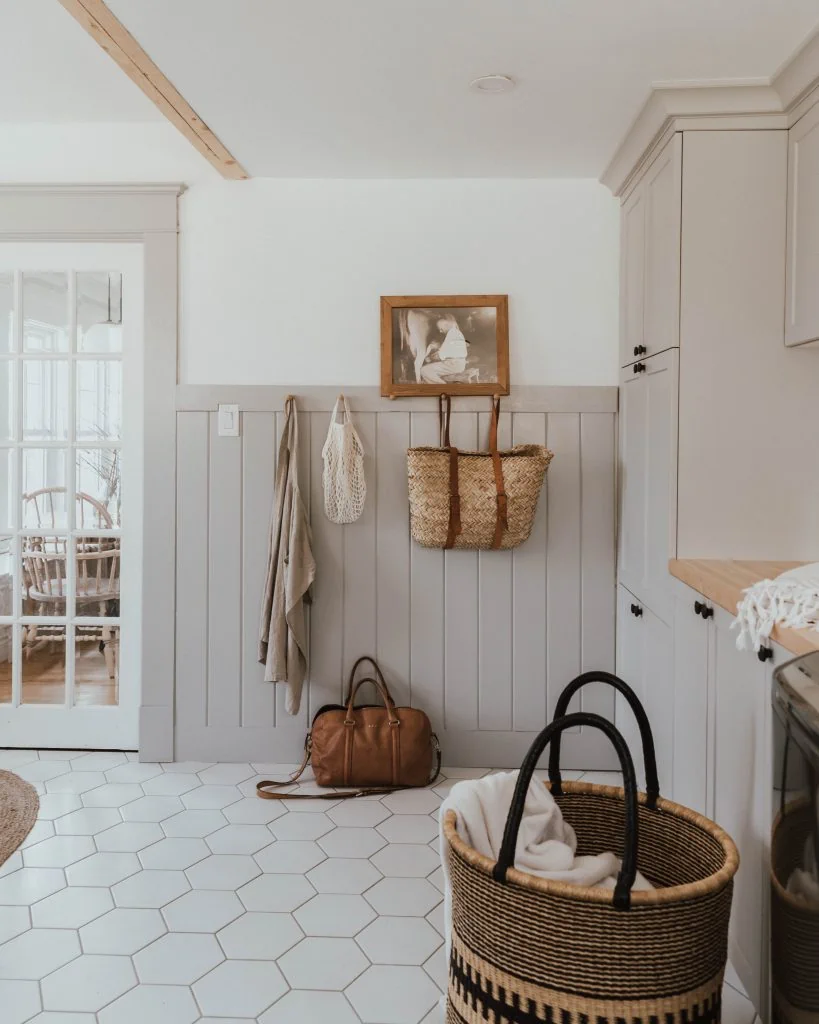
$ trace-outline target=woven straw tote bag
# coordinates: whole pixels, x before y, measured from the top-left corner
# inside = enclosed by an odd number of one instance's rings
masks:
[[[450,444],[451,397],[442,394],[439,399],[440,447],[416,447],[408,450],[408,480],[412,539],[424,547],[470,549],[511,549],[523,543],[530,535],[540,492],[546,471],[553,456],[547,448],[535,444],[518,445],[508,451],[499,451],[497,442],[500,398],[493,398],[488,451],[461,451]]]
[[[449,967],[447,1024],[485,1024],[486,1020],[512,1024],[693,1024],[719,1024],[734,873],[739,865],[736,847],[723,829],[693,811],[658,796],[653,742],[645,713],[628,685],[606,673],[589,673],[570,684],[559,703],[560,715],[536,738],[521,768],[497,863],[477,853],[457,835],[454,812],[448,812],[443,825],[452,885],[452,938]],[[551,741],[553,758],[562,731],[586,725],[603,731],[615,747],[623,772],[623,788],[562,781],[555,761],[549,785],[564,816],[577,832],[579,856],[612,849],[623,861],[614,889],[580,887],[542,878],[514,869],[514,854],[527,790],[540,755]],[[620,733],[605,718],[589,713],[562,714],[576,690],[589,682],[610,682],[626,697],[637,715],[643,737],[648,793],[638,795],[632,758]],[[658,888],[631,893],[639,862],[640,871]]]

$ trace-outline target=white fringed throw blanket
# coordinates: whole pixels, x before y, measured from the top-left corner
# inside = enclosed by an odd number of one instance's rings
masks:
[[[784,573],[775,579],[765,579],[744,591],[744,595],[737,608],[737,616],[730,628],[738,628],[737,648],[741,650],[750,646],[757,652],[776,625],[797,629],[813,628],[819,632],[819,563],[814,563]]]

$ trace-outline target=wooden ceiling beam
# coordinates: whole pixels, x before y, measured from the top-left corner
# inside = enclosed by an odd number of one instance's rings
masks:
[[[102,0],[57,0],[62,5],[155,105],[162,113],[220,173],[224,177],[230,179],[247,179],[249,175],[152,60]]]

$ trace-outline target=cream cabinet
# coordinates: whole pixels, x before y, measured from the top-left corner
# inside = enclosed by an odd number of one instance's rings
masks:
[[[677,431],[678,352],[672,349],[621,370],[619,429],[619,477],[620,497],[619,580],[667,624],[672,620],[672,598],[668,585],[668,561],[674,554],[676,514],[676,455]]]
[[[785,344],[789,347],[819,340],[819,204],[819,104],[796,122],[788,133],[788,180],[787,227]]]
[[[618,588],[618,673],[634,689],[646,710],[653,731],[661,793],[671,796],[673,766],[673,723],[671,714],[674,678],[672,658],[671,628],[621,584]],[[640,788],[645,788],[645,775],[638,727],[627,703],[618,695],[616,700],[615,723],[626,739],[633,756]]]
[[[680,239],[681,223],[682,137],[678,132],[668,142],[623,204],[621,218],[621,365],[626,366],[640,359],[654,355],[679,344]]]

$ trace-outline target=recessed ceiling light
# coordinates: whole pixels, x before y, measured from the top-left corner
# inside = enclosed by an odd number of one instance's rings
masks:
[[[479,77],[473,80],[470,84],[470,88],[478,92],[495,94],[509,92],[517,85],[511,76],[505,75],[494,74]]]

